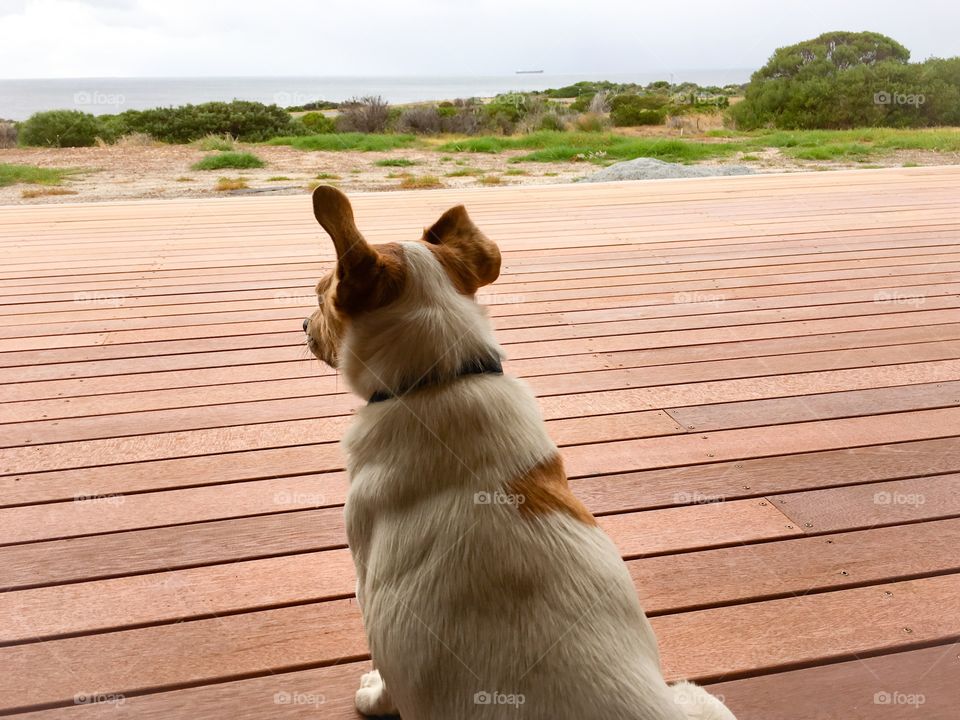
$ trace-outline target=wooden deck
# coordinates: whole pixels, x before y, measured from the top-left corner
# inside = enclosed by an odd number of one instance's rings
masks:
[[[505,271],[486,299],[513,372],[532,384],[573,479],[572,485],[621,548],[660,640],[666,674],[710,683],[742,720],[956,718],[960,699],[960,210],[960,166],[639,183],[356,195],[359,226],[374,241],[412,239],[445,208],[460,201],[504,251]],[[118,718],[353,718],[352,694],[367,659],[340,510],[347,487],[338,442],[357,403],[333,374],[306,357],[300,326],[332,247],[312,217],[307,196],[0,208],[0,477],[0,709],[46,720]]]

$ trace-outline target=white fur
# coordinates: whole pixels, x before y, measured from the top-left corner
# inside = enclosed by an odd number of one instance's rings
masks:
[[[345,440],[351,484],[346,506],[347,531],[358,574],[358,593],[375,668],[380,672],[366,675],[356,701],[361,713],[381,713],[396,708],[409,720],[539,719],[730,720],[733,714],[703,690],[687,684],[669,687],[662,678],[656,641],[616,547],[602,531],[558,512],[536,518],[520,517],[506,486],[556,451],[542,422],[535,399],[524,383],[508,376],[470,375],[361,408]],[[363,397],[385,388],[395,390],[439,369],[447,378],[472,357],[500,352],[481,306],[458,294],[429,250],[416,242],[403,247],[409,274],[405,294],[392,305],[351,322],[341,353],[341,366],[350,385]]]

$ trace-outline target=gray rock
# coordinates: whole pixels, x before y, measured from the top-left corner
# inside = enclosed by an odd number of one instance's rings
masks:
[[[698,165],[687,165],[665,162],[652,158],[641,157],[628,161],[616,163],[590,176],[583,178],[582,182],[607,182],[612,181],[683,178],[754,174],[754,169],[741,165],[706,166]]]

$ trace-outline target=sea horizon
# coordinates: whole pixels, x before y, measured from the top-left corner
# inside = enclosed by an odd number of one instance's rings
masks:
[[[748,81],[752,68],[710,69],[681,69],[670,71],[624,73],[532,73],[528,71],[505,75],[406,76],[326,76],[118,77],[102,78],[0,79],[0,119],[21,121],[38,111],[61,109],[81,110],[97,115],[183,104],[241,99],[293,107],[317,100],[337,102],[365,95],[379,95],[394,104],[450,100],[469,97],[489,97],[500,93],[542,90],[564,86],[583,80],[647,83],[662,80],[720,86]]]

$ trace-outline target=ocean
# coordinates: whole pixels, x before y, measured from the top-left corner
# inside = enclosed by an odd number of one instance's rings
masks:
[[[95,114],[110,114],[130,110],[221,100],[244,99],[287,106],[300,105],[317,100],[342,101],[356,96],[381,95],[392,104],[469,97],[486,97],[505,92],[540,90],[568,85],[581,80],[606,80],[647,84],[654,81],[694,82],[704,86],[747,82],[751,72],[748,68],[722,70],[678,70],[674,72],[619,74],[519,74],[503,76],[417,77],[229,77],[207,78],[98,78],[74,79],[0,80],[0,119],[23,120],[38,111],[56,109],[76,109]]]

